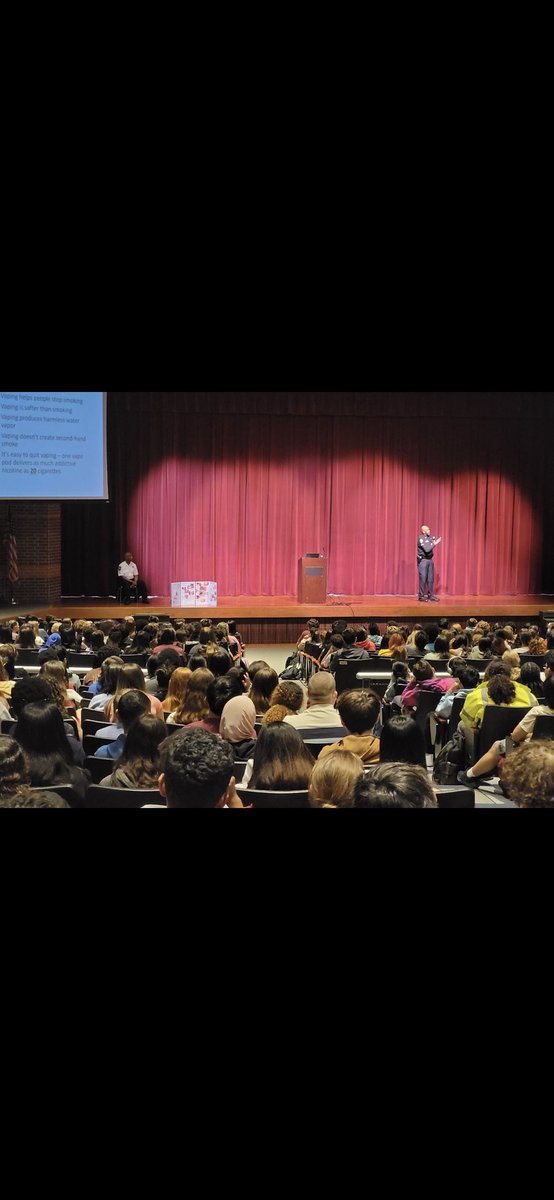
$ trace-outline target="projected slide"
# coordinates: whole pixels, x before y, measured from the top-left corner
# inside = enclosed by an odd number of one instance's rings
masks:
[[[0,392],[0,494],[7,499],[107,499],[106,434],[106,392],[5,393]]]

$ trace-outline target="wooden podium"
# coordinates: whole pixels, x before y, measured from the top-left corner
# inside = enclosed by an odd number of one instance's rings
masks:
[[[302,604],[325,604],[327,597],[327,559],[323,557],[304,557],[299,560],[298,602]]]

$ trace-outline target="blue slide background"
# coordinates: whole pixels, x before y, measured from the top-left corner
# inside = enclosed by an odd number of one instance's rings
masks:
[[[8,499],[108,499],[105,442],[105,392],[47,393],[33,393],[0,393],[0,456],[1,496]]]

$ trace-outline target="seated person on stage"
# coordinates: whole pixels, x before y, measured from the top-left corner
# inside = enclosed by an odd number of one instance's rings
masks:
[[[131,591],[136,588],[137,598],[141,600],[145,603],[148,603],[148,598],[146,585],[139,577],[138,568],[133,560],[133,556],[130,551],[126,551],[124,559],[120,564],[118,570],[118,575],[121,581],[123,601],[128,604]]]

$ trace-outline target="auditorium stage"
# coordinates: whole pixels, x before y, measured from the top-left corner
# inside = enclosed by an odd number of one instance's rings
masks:
[[[221,597],[217,609],[171,608],[169,597],[151,598],[149,605],[120,605],[111,597],[64,597],[60,603],[16,606],[0,605],[0,616],[7,617],[33,612],[38,616],[52,614],[87,619],[121,618],[123,614],[168,616],[190,620],[207,616],[214,620],[236,619],[244,639],[251,642],[284,643],[296,641],[309,617],[318,617],[324,627],[329,627],[334,620],[341,618],[350,623],[376,621],[382,625],[390,620],[429,623],[442,617],[464,621],[470,617],[501,621],[513,619],[520,625],[528,620],[539,622],[541,612],[554,612],[554,595],[486,596],[445,596],[437,603],[421,603],[413,596],[378,596],[329,597],[326,604],[310,606],[298,604],[293,597]]]

